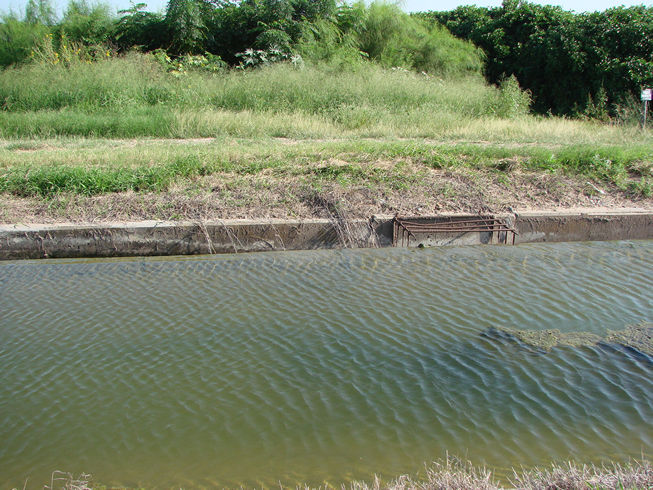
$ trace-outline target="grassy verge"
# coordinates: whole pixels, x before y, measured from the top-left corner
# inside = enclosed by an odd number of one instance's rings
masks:
[[[586,122],[528,116],[528,95],[511,82],[499,87],[489,86],[479,77],[447,79],[399,70],[384,69],[370,62],[345,69],[327,65],[307,66],[301,70],[285,63],[247,71],[234,70],[215,73],[197,72],[169,73],[152,56],[132,54],[89,64],[78,62],[66,66],[35,63],[0,71],[0,138],[49,138],[63,136],[118,138],[154,137],[162,138],[231,137],[342,138],[401,138],[458,139],[521,143],[574,144],[652,142],[652,138],[633,127],[617,127]]]
[[[354,217],[380,213],[431,214],[443,211],[485,212],[524,207],[652,206],[653,133],[635,128],[530,116],[526,112],[526,95],[510,83],[498,88],[484,84],[480,77],[449,80],[366,64],[348,69],[322,65],[297,69],[287,64],[246,71],[169,73],[150,56],[136,54],[89,64],[50,65],[35,64],[0,71],[0,222],[130,219],[191,219],[237,217],[319,217],[324,211],[315,203],[336,202]]]
[[[649,145],[549,145],[445,142],[410,139],[295,140],[267,138],[247,139],[222,138],[203,140],[104,140],[92,139],[4,140],[0,145],[0,222],[35,222],[143,219],[278,218],[322,216],[325,211],[319,203],[335,203],[352,217],[368,217],[373,214],[433,214],[444,211],[486,212],[531,207],[624,206],[653,207],[651,195],[653,154]]]
[[[399,190],[408,188],[431,170],[480,170],[508,177],[518,171],[557,173],[590,179],[600,184],[609,184],[636,197],[650,197],[653,172],[653,147],[646,145],[620,146],[600,145],[581,145],[558,147],[461,143],[457,144],[411,140],[391,141],[367,140],[309,141],[259,140],[219,140],[186,142],[164,141],[22,141],[0,143],[0,191],[22,197],[50,197],[63,192],[85,195],[130,191],[166,191],[175,183],[218,174],[249,175],[271,174],[276,178],[304,176],[311,184],[336,183],[343,185],[384,185]]]

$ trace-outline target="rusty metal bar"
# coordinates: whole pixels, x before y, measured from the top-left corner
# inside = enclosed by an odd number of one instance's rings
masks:
[[[500,228],[498,224],[497,227],[490,228],[486,227],[468,228],[429,228],[418,231],[426,233],[431,232],[488,232],[501,231],[512,232],[513,230],[507,227],[501,227]]]
[[[405,225],[403,221],[395,217],[393,221],[397,226],[401,227],[401,231],[402,247],[404,246],[404,237],[406,237],[407,245],[409,245],[411,234],[414,238],[414,236],[407,226]],[[394,240],[394,235],[393,237],[393,242]]]
[[[440,221],[437,223],[422,223],[414,221],[405,220],[400,218],[394,218],[403,224],[407,224],[413,226],[428,226],[432,224],[459,224],[470,223],[489,222],[487,221],[495,222],[499,222],[499,220],[495,218],[482,218],[466,220],[460,220]]]
[[[498,222],[488,223],[477,222],[475,223],[466,223],[462,225],[458,225],[455,223],[437,223],[421,224],[418,226],[413,226],[409,223],[404,223],[404,227],[415,229],[417,230],[429,228],[441,228],[446,229],[453,228],[460,229],[480,227],[486,227],[488,228],[501,226],[508,227],[505,223]]]
[[[483,224],[470,224],[462,226],[444,226],[440,223],[422,226],[417,229],[413,228],[412,230],[409,229],[413,227],[405,227],[412,231],[418,232],[439,231],[473,231],[471,230],[480,231],[513,231],[513,228],[501,223]]]
[[[484,228],[488,230],[495,229],[500,227],[511,228],[500,222],[477,221],[473,222],[468,222],[461,224],[454,222],[448,223],[444,222],[432,223],[423,223],[415,224],[408,222],[401,222],[402,227],[410,231],[415,231],[417,232],[434,229],[441,230],[464,230],[474,228]]]
[[[508,244],[508,232],[512,233],[512,242],[514,246],[517,231],[500,218],[486,217],[482,217],[471,219],[441,218],[445,220],[433,223],[404,220],[396,216],[393,220],[394,225],[393,230],[393,245],[397,247],[398,239],[398,232],[401,231],[401,242],[402,246],[409,245],[411,236],[416,239],[415,233],[440,233],[497,232],[497,239],[500,243],[500,232],[505,232],[505,240],[501,243]]]
[[[396,242],[397,236],[398,226],[395,220],[393,220],[393,226],[392,245],[394,247],[396,247]]]

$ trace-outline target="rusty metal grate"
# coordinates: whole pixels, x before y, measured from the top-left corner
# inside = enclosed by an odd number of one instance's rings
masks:
[[[411,237],[415,239],[417,234],[455,233],[482,232],[498,233],[499,242],[507,243],[508,239],[508,233],[512,233],[512,245],[515,243],[516,230],[502,219],[494,217],[465,218],[447,217],[432,218],[430,221],[423,219],[420,221],[396,217],[393,218],[393,246],[409,246]],[[502,242],[500,232],[504,233]]]

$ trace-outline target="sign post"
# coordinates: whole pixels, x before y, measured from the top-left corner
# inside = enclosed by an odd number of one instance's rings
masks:
[[[641,99],[643,104],[642,129],[646,128],[648,103],[652,100],[653,89],[642,89],[641,94]]]

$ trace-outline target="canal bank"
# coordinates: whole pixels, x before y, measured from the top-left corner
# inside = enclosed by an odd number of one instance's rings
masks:
[[[46,225],[30,224],[0,225],[0,260],[55,258],[186,255],[263,251],[404,246],[412,247],[450,245],[621,240],[653,238],[653,210],[636,208],[620,210],[598,208],[566,211],[528,211],[503,214],[445,214],[429,217],[400,217],[416,226],[406,232],[406,241],[398,240],[397,216],[373,216],[368,219],[317,219],[283,220],[274,219],[179,222],[149,221],[138,222]]]

